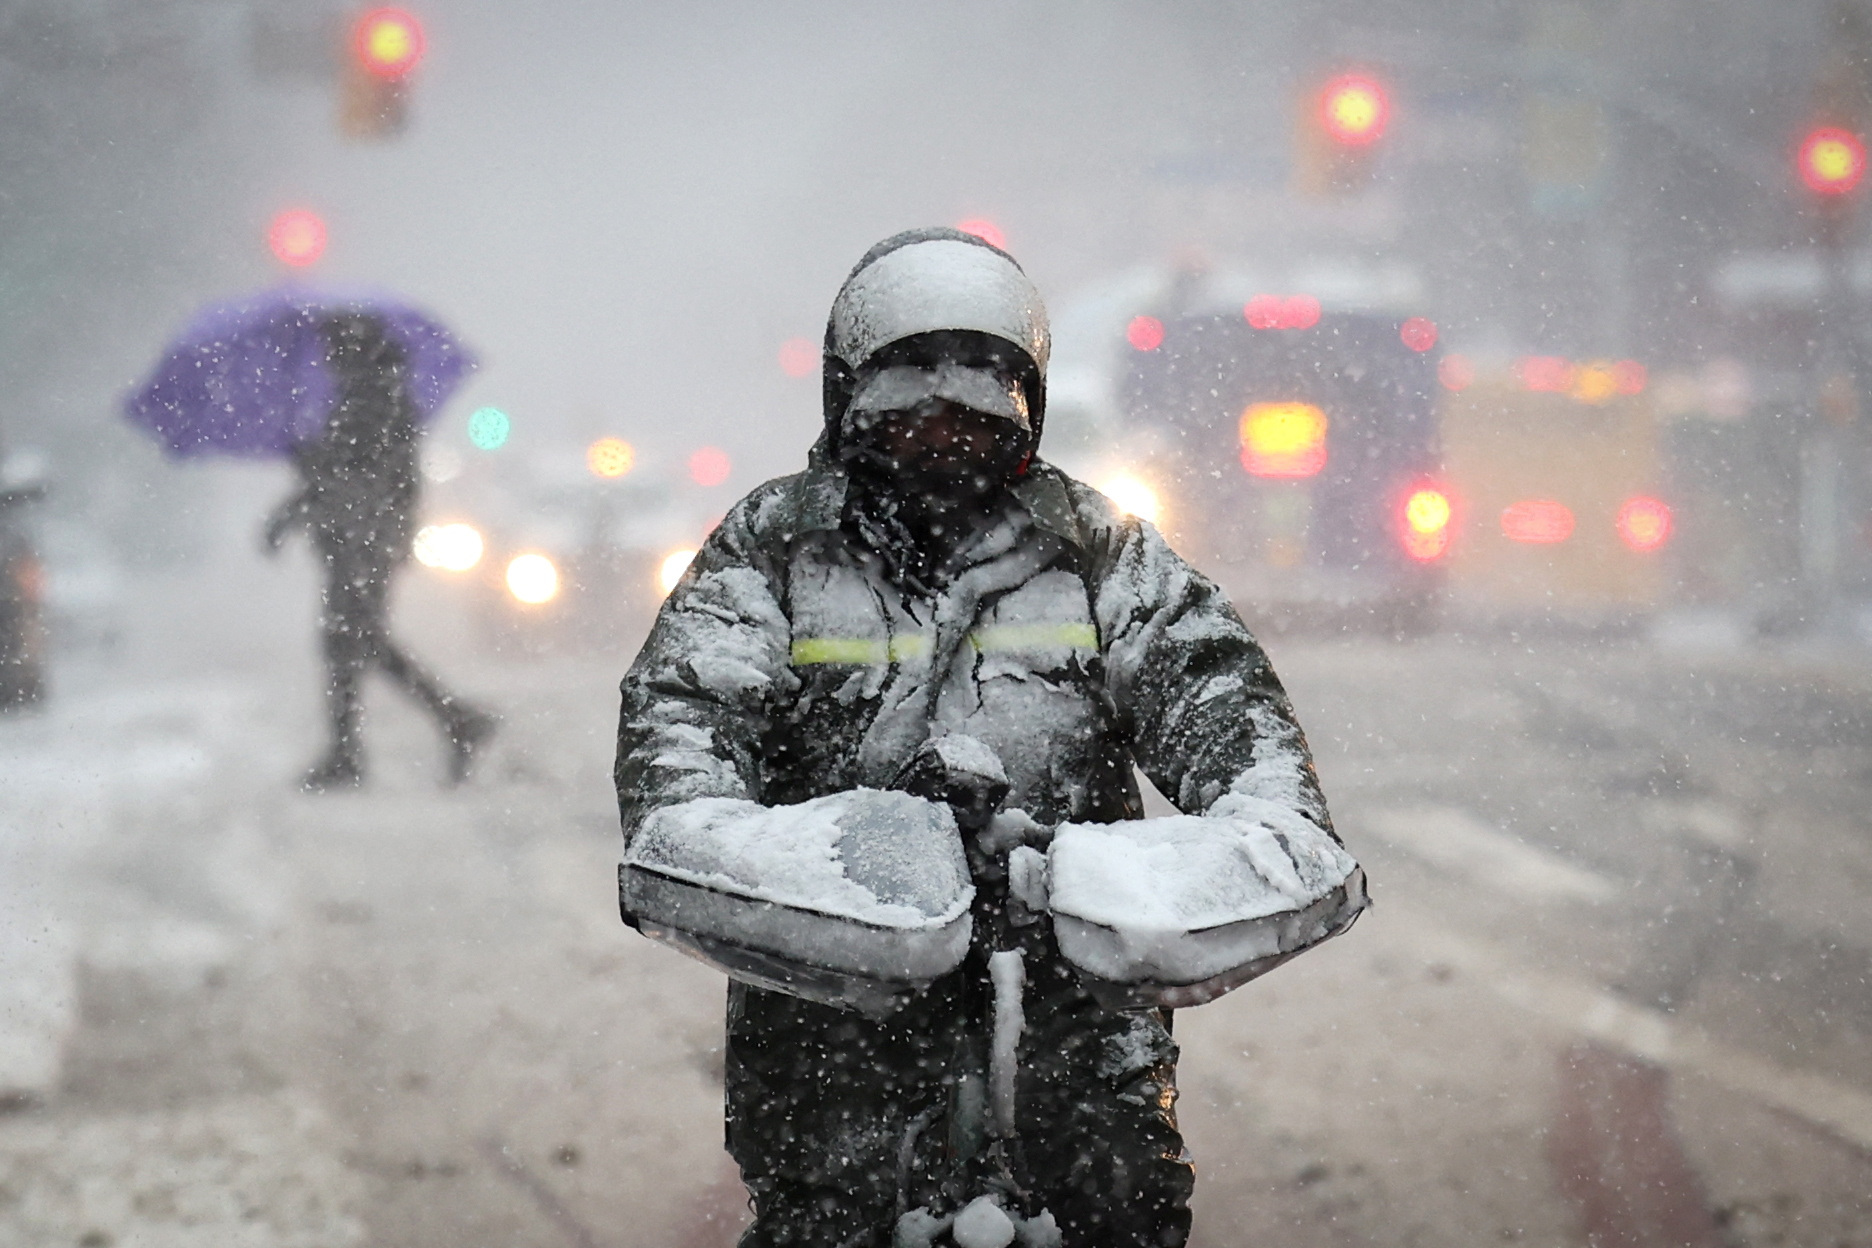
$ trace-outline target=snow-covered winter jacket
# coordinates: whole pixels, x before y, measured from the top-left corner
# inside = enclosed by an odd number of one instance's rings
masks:
[[[1096,491],[1039,462],[1014,489],[1001,517],[955,560],[937,593],[921,598],[890,582],[878,557],[840,523],[846,477],[818,455],[805,472],[762,485],[730,512],[673,591],[624,685],[616,779],[627,838],[653,810],[709,797],[789,804],[861,786],[886,788],[931,734],[964,733],[997,751],[1011,786],[1005,802],[1041,823],[1117,821],[1143,814],[1133,763],[1184,810],[1330,825],[1305,742],[1267,658],[1218,588],[1179,558],[1150,524],[1120,514]],[[729,1145],[757,1207],[747,1244],[885,1244],[905,1208],[954,1209],[970,1193],[957,1186],[954,1152],[969,1134],[957,1078],[981,1062],[968,1022],[983,1011],[984,955],[974,954],[958,973],[935,982],[897,1015],[876,1020],[740,983],[730,987],[726,1066]],[[1175,1048],[1166,1011],[1110,1011],[1091,999],[1044,924],[1022,936],[1029,975],[1018,1112],[1037,1129],[1025,1140],[1017,1173],[1074,1244],[1174,1245],[1188,1233],[1192,1170],[1175,1125]]]
[[[860,787],[886,788],[928,737],[951,732],[975,737],[997,751],[1011,784],[1004,808],[1023,810],[1040,824],[1113,821],[1142,815],[1133,763],[1185,813],[1201,814],[1223,799],[1236,817],[1304,818],[1330,833],[1330,824],[1304,738],[1266,656],[1218,588],[1177,556],[1150,524],[1118,513],[1104,496],[1043,463],[1033,463],[997,522],[963,552],[945,586],[922,598],[888,581],[878,557],[841,526],[846,476],[818,454],[805,472],[764,484],[732,509],[673,590],[624,685],[616,779],[627,842],[650,810],[700,798],[734,798],[781,805]]]

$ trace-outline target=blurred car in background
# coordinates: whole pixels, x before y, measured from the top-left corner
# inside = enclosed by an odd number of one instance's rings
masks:
[[[1645,368],[1634,360],[1572,360],[1553,355],[1474,363],[1451,356],[1439,416],[1445,466],[1453,504],[1447,591],[1453,608],[1497,617],[1557,619],[1586,624],[1616,623],[1648,612],[1663,603],[1672,571],[1663,560],[1678,525]]]
[[[47,577],[29,529],[27,511],[47,493],[45,483],[29,472],[19,471],[10,460],[0,474],[0,709],[33,704],[44,698],[46,684],[44,610]]]
[[[573,472],[579,457],[569,452],[508,466],[500,477],[437,490],[429,511],[435,519],[417,531],[412,555],[461,606],[485,645],[524,653],[627,648],[639,640],[712,524],[665,483],[590,470]]]

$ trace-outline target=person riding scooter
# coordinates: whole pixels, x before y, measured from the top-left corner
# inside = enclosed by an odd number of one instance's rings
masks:
[[[966,233],[928,228],[887,238],[863,257],[835,298],[824,345],[824,429],[802,473],[765,483],[731,509],[673,591],[624,682],[615,778],[627,847],[622,898],[627,921],[729,971],[726,1136],[755,1206],[744,1247],[970,1243],[1171,1246],[1185,1242],[1194,1172],[1177,1127],[1171,1002],[1204,1000],[1347,925],[1363,903],[1362,878],[1336,841],[1304,737],[1267,658],[1220,590],[1176,555],[1153,528],[1037,457],[1046,408],[1047,323],[1039,293],[1009,254]],[[1236,862],[1254,902],[1209,924],[1240,946],[1201,945],[1205,932],[1136,942],[1109,874],[1129,845],[1150,863],[1200,851],[1224,866],[1208,883],[1228,894]],[[1187,816],[1143,824],[1138,769]],[[1138,984],[1103,947],[1146,950]]]

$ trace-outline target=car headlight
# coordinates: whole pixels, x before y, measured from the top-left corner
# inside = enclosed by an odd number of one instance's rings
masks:
[[[412,549],[415,559],[425,566],[456,572],[466,571],[476,566],[482,558],[485,548],[484,539],[478,530],[465,522],[422,527],[415,536]]]
[[[1161,502],[1155,489],[1142,479],[1128,473],[1116,473],[1098,482],[1096,487],[1112,501],[1121,512],[1155,524],[1161,521]]]
[[[658,583],[662,592],[666,595],[672,591],[697,554],[697,550],[684,548],[670,552],[660,563],[658,573]]]
[[[530,605],[544,604],[556,597],[560,589],[560,574],[552,560],[543,554],[527,553],[516,557],[507,565],[506,582],[509,591],[517,601]]]

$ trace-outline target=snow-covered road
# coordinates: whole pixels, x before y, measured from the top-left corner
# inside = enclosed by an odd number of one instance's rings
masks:
[[[0,1245],[727,1245],[741,1196],[719,1147],[720,978],[623,930],[615,913],[616,825],[608,777],[621,651],[506,660],[475,648],[417,602],[411,628],[446,670],[502,708],[507,724],[477,784],[444,792],[437,745],[416,718],[373,693],[374,786],[360,795],[300,796],[290,781],[314,750],[310,657],[290,647],[217,673],[211,655],[133,681],[103,665],[71,675],[44,712],[0,721],[0,899],[6,921],[1,1050],[12,1109],[0,1117]],[[1407,644],[1269,639],[1308,728],[1346,841],[1371,870],[1376,907],[1352,934],[1216,1004],[1180,1014],[1184,1124],[1200,1167],[1196,1242],[1207,1245],[1572,1243],[1667,1231],[1690,1243],[1859,1244],[1872,1220],[1872,910],[1872,848],[1861,813],[1872,784],[1872,664],[1788,653],[1675,654],[1637,643],[1433,639]]]

